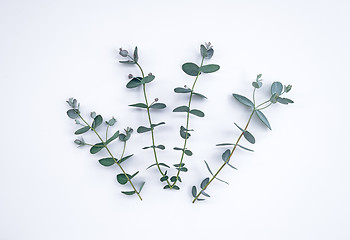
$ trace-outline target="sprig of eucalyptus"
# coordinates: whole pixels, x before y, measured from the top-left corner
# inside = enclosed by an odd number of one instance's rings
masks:
[[[75,135],[80,135],[85,133],[90,130],[94,132],[98,138],[99,142],[95,144],[90,144],[85,142],[84,138],[77,139],[73,142],[80,147],[88,145],[91,146],[90,151],[91,154],[95,154],[99,152],[104,148],[108,153],[109,157],[98,160],[101,165],[107,167],[111,166],[115,164],[119,167],[122,172],[116,176],[117,181],[122,185],[129,183],[133,190],[127,191],[120,191],[126,195],[132,195],[136,194],[141,201],[142,199],[140,193],[145,183],[143,181],[138,191],[131,180],[140,172],[138,171],[131,175],[126,173],[121,164],[133,156],[133,155],[124,156],[127,141],[130,139],[133,129],[128,127],[129,128],[124,129],[125,133],[120,133],[118,129],[111,137],[108,137],[108,133],[109,127],[111,127],[116,123],[116,119],[113,116],[109,121],[105,121],[106,127],[105,139],[101,138],[103,137],[95,130],[103,123],[103,117],[92,111],[90,115],[93,120],[92,124],[90,124],[81,116],[80,109],[80,105],[75,98],[71,98],[67,101],[66,101],[71,108],[67,112],[68,117],[75,120],[75,124],[83,126],[75,131]],[[108,145],[118,138],[123,144],[123,149],[119,160],[115,157],[113,155]],[[80,119],[82,122],[81,124]]]
[[[234,123],[239,129],[241,133],[235,143],[227,143],[217,144],[217,146],[233,146],[232,150],[228,149],[223,152],[222,157],[223,163],[214,175],[206,161],[204,161],[207,168],[212,177],[208,177],[202,180],[200,187],[201,189],[198,193],[196,186],[192,186],[193,203],[197,200],[205,200],[205,198],[198,198],[202,195],[206,197],[210,197],[210,195],[205,192],[210,184],[214,179],[227,183],[217,177],[221,170],[227,165],[235,169],[237,169],[229,163],[230,160],[237,147],[237,146],[245,150],[250,151],[254,151],[239,144],[242,137],[243,137],[251,144],[255,144],[255,139],[253,135],[247,130],[250,123],[253,115],[256,114],[258,118],[265,126],[271,130],[270,124],[266,117],[261,111],[269,107],[273,104],[278,103],[287,105],[294,102],[290,99],[281,97],[284,93],[288,93],[292,87],[291,85],[284,85],[279,82],[274,82],[271,86],[271,97],[265,101],[260,104],[256,104],[255,94],[257,89],[260,89],[262,86],[262,75],[258,73],[256,80],[252,83],[253,89],[253,97],[252,101],[248,98],[238,94],[233,94],[233,97],[238,101],[247,107],[249,107],[252,111],[246,124],[244,128],[240,127],[238,124]]]
[[[189,88],[185,85],[184,87],[178,87],[174,89],[174,93],[189,93],[189,98],[187,106],[180,106],[175,108],[172,112],[182,112],[186,113],[186,126],[180,126],[180,135],[184,140],[183,147],[174,147],[174,150],[178,150],[182,152],[179,163],[173,165],[177,170],[177,174],[169,179],[173,182],[171,186],[166,186],[163,188],[176,187],[177,180],[181,182],[180,172],[186,172],[189,170],[185,167],[185,163],[183,161],[185,155],[192,156],[193,154],[191,150],[187,149],[187,141],[191,135],[189,132],[194,130],[189,127],[190,114],[194,115],[198,117],[204,117],[205,115],[201,110],[195,109],[191,109],[192,97],[194,96],[202,98],[208,98],[203,95],[194,91],[198,78],[201,73],[212,73],[218,71],[220,68],[220,66],[216,64],[203,65],[204,59],[211,59],[214,53],[211,43],[210,42],[200,46],[200,53],[202,57],[201,62],[199,66],[191,62],[187,62],[182,65],[182,69],[187,75],[195,77],[194,81],[191,88]]]
[[[161,122],[154,124],[152,122],[150,109],[159,110],[166,108],[166,104],[158,102],[159,98],[155,98],[153,102],[150,105],[146,92],[146,84],[148,84],[154,80],[155,76],[150,72],[146,77],[143,70],[139,62],[138,49],[136,46],[133,53],[133,56],[130,55],[128,51],[120,48],[119,54],[123,57],[128,59],[120,62],[120,63],[127,64],[132,64],[136,65],[139,69],[141,73],[141,77],[135,77],[131,74],[128,75],[130,80],[126,85],[127,88],[136,88],[142,85],[144,98],[144,103],[135,103],[128,106],[146,109],[147,113],[148,121],[148,127],[144,126],[140,126],[136,129],[138,133],[142,133],[151,132],[152,145],[144,147],[143,149],[152,149],[154,157],[155,163],[151,165],[146,169],[148,169],[156,165],[161,176],[161,182],[166,181],[167,185],[172,188],[171,184],[168,179],[167,174],[167,170],[163,171],[161,167],[171,168],[167,164],[159,162],[156,149],[163,150],[165,149],[165,145],[161,144],[156,145],[155,138],[154,129],[159,126],[165,124],[165,122]]]

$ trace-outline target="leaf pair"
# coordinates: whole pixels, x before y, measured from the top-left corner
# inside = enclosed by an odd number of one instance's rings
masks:
[[[220,66],[215,64],[211,64],[205,65],[200,67],[194,63],[190,62],[188,62],[182,65],[182,70],[187,74],[191,76],[198,76],[201,72],[206,73],[212,73],[218,71],[220,68]]]

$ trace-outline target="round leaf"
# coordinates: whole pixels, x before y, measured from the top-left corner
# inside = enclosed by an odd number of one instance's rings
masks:
[[[99,162],[100,164],[107,167],[107,166],[111,166],[116,162],[112,159],[114,158],[102,158],[104,159],[100,159]]]
[[[282,83],[278,82],[274,82],[271,86],[271,94],[274,95],[274,94],[281,95],[282,91],[283,91],[283,87]]]
[[[199,68],[196,64],[188,62],[188,63],[183,64],[182,66],[182,70],[187,74],[191,76],[197,76],[199,73]]]
[[[215,64],[208,64],[210,65],[205,65],[199,68],[199,72],[200,71],[204,73],[212,73],[218,71],[220,68],[220,66]]]
[[[143,84],[141,82],[138,78],[134,78],[132,79],[127,83],[126,87],[129,88],[135,88]]]
[[[75,119],[79,116],[77,112],[76,111],[78,110],[72,109],[71,109],[67,111],[67,114],[70,118]]]

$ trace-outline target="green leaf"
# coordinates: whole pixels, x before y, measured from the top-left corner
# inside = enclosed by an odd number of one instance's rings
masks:
[[[185,149],[181,148],[176,147],[172,148],[175,150],[179,150],[183,151]]]
[[[81,128],[76,131],[75,132],[76,135],[82,134],[88,131],[90,128],[89,126],[84,126],[86,127]]]
[[[204,160],[205,163],[208,170],[212,176],[214,176],[207,162]],[[214,178],[224,183],[228,184],[229,183],[216,177]]]
[[[95,154],[100,151],[104,148],[104,144],[102,143],[98,143],[94,145],[90,148],[90,153],[93,154]]]
[[[277,103],[278,94],[276,93],[272,95],[270,99],[271,102],[275,104],[276,103]]]
[[[79,110],[71,109],[67,111],[68,118],[69,116],[71,119],[75,119],[80,116],[78,115],[77,111]]]
[[[289,103],[294,103],[294,101],[290,99],[286,98],[284,98],[285,101]]]
[[[125,61],[119,61],[120,63],[127,64],[135,64],[135,62],[131,60],[127,60]]]
[[[293,101],[287,98],[282,98],[278,97],[277,99],[277,103],[278,102],[282,104],[286,104],[286,105],[290,103],[295,103]]]
[[[193,92],[193,95],[195,95],[199,97],[207,99],[207,97],[199,93]]]
[[[175,164],[172,166],[177,167],[182,167],[186,164],[184,163],[180,163],[182,164]]]
[[[157,145],[156,148],[163,150],[165,149],[165,146],[163,145]]]
[[[168,185],[166,185],[162,188],[165,189],[170,189],[170,186]]]
[[[199,68],[196,64],[189,62],[182,65],[182,70],[187,74],[191,76],[197,76],[200,72],[199,73]]]
[[[186,106],[180,106],[176,108],[172,111],[175,112],[188,112],[189,110],[190,109]]]
[[[102,124],[103,120],[102,116],[101,115],[97,115],[94,119],[93,123],[92,124],[92,128],[95,129]]]
[[[259,110],[255,110],[256,113],[258,117],[262,122],[264,124],[271,130],[271,126],[270,126],[269,122],[264,114]]]
[[[145,182],[142,182],[140,186],[139,192],[140,194],[145,184]]]
[[[168,180],[168,176],[164,176],[160,178],[160,181],[163,182]]]
[[[208,53],[207,55],[207,50],[205,46],[203,45],[200,46],[200,51],[201,55],[203,58],[207,57]]]
[[[271,86],[271,92],[272,96],[274,94],[281,95],[282,91],[283,91],[283,87],[282,83],[278,82],[273,82],[273,84]]]
[[[251,152],[254,152],[254,150],[252,150],[241,145],[238,144],[236,145],[243,149]]]
[[[232,94],[235,98],[237,100],[241,103],[249,107],[254,107],[254,105],[252,101],[245,97],[241,95],[236,94]]]
[[[125,185],[128,181],[128,179],[129,177],[129,181],[130,180],[138,174],[139,173],[138,171],[132,175],[127,174],[125,175],[124,173],[118,174],[117,176],[117,180],[120,184]],[[127,179],[126,175],[128,176],[128,178]]]
[[[180,167],[182,168],[175,168],[179,171],[187,172],[189,170],[185,167]]]
[[[213,48],[209,48],[211,49],[207,50],[207,56],[204,58],[208,59],[212,58],[214,52]]]
[[[135,191],[120,191],[124,194],[127,195],[131,195],[135,194]]]
[[[143,108],[147,108],[147,105],[143,103],[135,103],[137,104],[132,104],[127,106],[136,107]]]
[[[192,189],[192,196],[195,198],[197,195],[197,191],[196,186],[193,186]]]
[[[98,160],[100,164],[107,167],[108,166],[112,166],[115,162],[113,158],[105,158]]]
[[[244,136],[246,140],[252,144],[256,143],[255,142],[255,139],[253,135],[248,131],[244,131],[243,136]]]
[[[162,122],[155,124],[151,124],[151,127],[154,128],[158,126],[166,124],[164,123],[166,122]]]
[[[207,197],[210,197],[210,195],[206,193],[203,191],[202,190],[201,194]]]
[[[204,117],[205,116],[203,112],[199,110],[195,109],[191,109],[193,110],[190,110],[190,113],[199,117]]]
[[[258,81],[256,82],[252,82],[252,85],[253,87],[259,89],[257,88],[261,88],[262,84],[262,82]]]
[[[162,109],[166,108],[166,105],[163,103],[155,103],[151,105],[150,104],[149,108],[158,109]]]
[[[218,71],[220,68],[220,66],[215,64],[210,64],[202,66],[199,69],[200,72],[207,73],[212,73]]]
[[[129,88],[135,88],[141,85],[142,85],[140,78],[134,78],[132,79],[127,83],[126,87]]]
[[[139,172],[138,170],[137,172],[130,176],[129,179],[131,179],[135,177]]]
[[[208,177],[204,179],[201,183],[200,187],[203,189],[205,189],[205,188],[209,182],[209,177]]]
[[[191,136],[190,132],[189,134],[187,130],[186,132],[186,130],[182,125],[180,128],[180,135],[183,139],[187,139]]]
[[[220,144],[216,144],[216,146],[222,146],[235,145],[234,143],[224,143]],[[237,145],[237,146],[245,150],[249,151],[254,152],[254,151],[250,149],[245,147],[238,144]]]
[[[139,128],[138,126],[137,132],[140,133],[144,133],[152,130],[150,129],[152,128],[144,127],[145,126],[140,126]]]
[[[126,156],[122,158],[119,160],[118,161],[119,165],[120,164],[128,159],[134,155],[132,154],[127,156]]]
[[[135,62],[138,62],[139,57],[138,56],[138,50],[137,45],[134,50],[133,57]]]
[[[141,83],[147,83],[152,82],[155,78],[155,76],[153,75],[149,75],[145,77],[141,80]]]
[[[106,142],[106,145],[110,143],[114,140],[118,138],[119,136],[119,129],[117,132],[113,134],[113,136],[109,138]]]
[[[240,127],[235,123],[234,124],[243,132],[245,132],[245,130]]]
[[[174,89],[174,92],[177,93],[187,93],[191,92],[191,89],[187,88],[178,87]]]
[[[177,190],[181,189],[176,185],[175,186],[174,184],[173,189]]]
[[[170,168],[169,166],[164,163],[158,163],[158,165],[165,167]],[[157,163],[155,163],[153,164],[148,167],[147,168],[146,170],[154,166],[157,166]]]
[[[231,153],[231,152],[228,148],[222,155],[222,160],[226,162],[228,159]]]
[[[184,153],[188,156],[192,156],[194,154],[189,150],[185,150]]]

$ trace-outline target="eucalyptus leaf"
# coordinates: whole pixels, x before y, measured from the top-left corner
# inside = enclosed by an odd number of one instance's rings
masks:
[[[231,152],[228,148],[222,155],[222,160],[226,162],[228,160],[231,153]]]
[[[131,79],[127,84],[126,87],[129,88],[135,88],[141,85],[142,85],[142,83],[140,79],[141,78],[135,78]]]
[[[180,190],[180,188],[176,185],[175,184],[172,188],[176,190]]]
[[[137,132],[140,133],[144,133],[152,130],[150,129],[152,128],[144,127],[145,126],[140,126],[139,128],[138,126]]]
[[[100,164],[107,167],[108,166],[113,166],[111,165],[115,164],[115,162],[113,158],[105,158],[98,160]]]
[[[143,103],[138,103],[129,105],[127,106],[142,108],[147,108],[147,105]]]
[[[77,111],[79,110],[71,109],[67,111],[67,113],[68,117],[72,119],[75,119],[80,116],[78,115]]]
[[[274,94],[281,95],[282,91],[283,91],[283,87],[282,83],[278,82],[273,82],[273,84],[271,86],[271,92],[272,96]]]
[[[191,111],[190,109],[190,113],[196,116],[200,117],[204,117],[206,115],[201,111],[196,109],[192,109]]]
[[[193,186],[192,189],[192,196],[195,198],[197,195],[197,191],[196,186]]]
[[[209,177],[208,177],[204,179],[201,183],[200,187],[204,190],[209,182]]]
[[[135,191],[120,191],[124,194],[127,195],[131,195],[135,194]]]
[[[172,148],[175,150],[179,150],[183,151],[185,149],[181,148],[176,147]]]
[[[211,49],[207,50],[207,56],[204,58],[208,59],[212,58],[214,52],[213,48],[209,48]]]
[[[237,127],[238,128],[243,132],[246,131],[240,127],[235,123],[234,123]]]
[[[193,92],[193,95],[203,98],[207,99],[207,97],[199,93]]]
[[[192,156],[194,154],[189,150],[185,150],[184,153],[188,156]]]
[[[165,167],[170,168],[169,166],[164,163],[158,163],[158,165]],[[154,166],[157,166],[157,163],[155,163],[153,164],[148,167],[147,168],[146,170]]]
[[[98,143],[94,145],[90,148],[90,153],[93,154],[95,154],[100,151],[104,148],[104,144],[102,143]]]
[[[145,184],[145,182],[142,182],[140,186],[139,193],[141,192]]]
[[[165,149],[165,146],[163,145],[157,145],[156,148],[163,150]]]
[[[138,56],[138,50],[137,45],[134,50],[133,57],[134,61],[137,62],[138,62],[139,57]]]
[[[200,72],[199,73],[199,68],[196,64],[189,62],[186,63],[182,65],[182,70],[187,74],[191,76],[197,76]]]
[[[175,164],[172,166],[179,168],[177,167],[182,167],[186,164],[184,163],[180,163],[182,164]]]
[[[117,132],[113,134],[113,136],[109,138],[106,142],[106,144],[112,143],[111,142],[119,137],[119,129]]]
[[[160,178],[160,181],[163,182],[168,180],[168,176],[164,176]]]
[[[204,160],[205,163],[208,170],[212,176],[214,176],[207,162]],[[217,180],[227,184],[229,183],[216,177],[214,178],[217,179]]]
[[[252,101],[245,97],[241,95],[237,94],[232,94],[236,100],[237,100],[241,103],[249,107],[254,107],[254,105]]]
[[[174,92],[177,93],[190,93],[191,91],[191,89],[187,88],[178,87],[174,89]]]
[[[119,160],[118,159],[118,164],[120,164],[128,159],[134,155],[132,154],[127,156],[126,156],[122,158]]]
[[[189,110],[188,106],[180,106],[176,108],[172,111],[175,112],[188,112]]]
[[[151,127],[154,128],[158,126],[166,124],[164,123],[166,122],[162,122],[155,124],[151,124]]]
[[[149,75],[145,77],[140,81],[143,83],[147,83],[152,82],[155,78],[155,76],[153,75]]]
[[[180,167],[182,168],[175,168],[179,171],[187,172],[189,170],[185,167]]]
[[[119,174],[118,174],[116,178],[117,178],[118,183],[123,184],[121,185],[125,185],[128,181],[128,178],[130,179],[132,177],[128,174],[127,173],[128,177],[129,178],[125,177],[127,176],[123,173]]]
[[[210,64],[202,66],[199,69],[200,72],[207,73],[212,73],[218,71],[220,68],[220,66],[215,64]]]
[[[102,124],[103,120],[102,116],[101,115],[97,115],[94,119],[93,123],[92,124],[92,128],[95,129]]]
[[[191,136],[190,132],[189,134],[187,130],[186,132],[186,130],[182,125],[180,128],[180,135],[183,139],[187,139]]]
[[[262,87],[262,82],[258,81],[256,82],[252,82],[252,86],[255,88],[257,88],[257,89]]]
[[[90,131],[90,127],[88,126],[84,126],[86,127],[83,127],[79,129],[76,131],[75,132],[76,135],[82,134],[88,131],[89,129]]]
[[[259,110],[255,110],[256,113],[258,117],[262,122],[265,126],[266,125],[271,131],[271,127],[269,122],[264,114]]]
[[[243,136],[244,136],[246,140],[252,144],[256,143],[255,142],[255,139],[253,135],[248,131],[244,131]]]
[[[200,48],[200,52],[202,57],[204,58],[208,56],[206,47],[203,45],[201,45]]]
[[[210,195],[203,191],[202,190],[201,194],[207,197],[210,197]]]
[[[149,108],[156,109],[162,109],[166,108],[166,105],[163,103],[155,103],[151,105],[150,104]]]
[[[120,63],[127,64],[135,64],[135,62],[131,60],[125,60],[123,61],[119,61]]]

